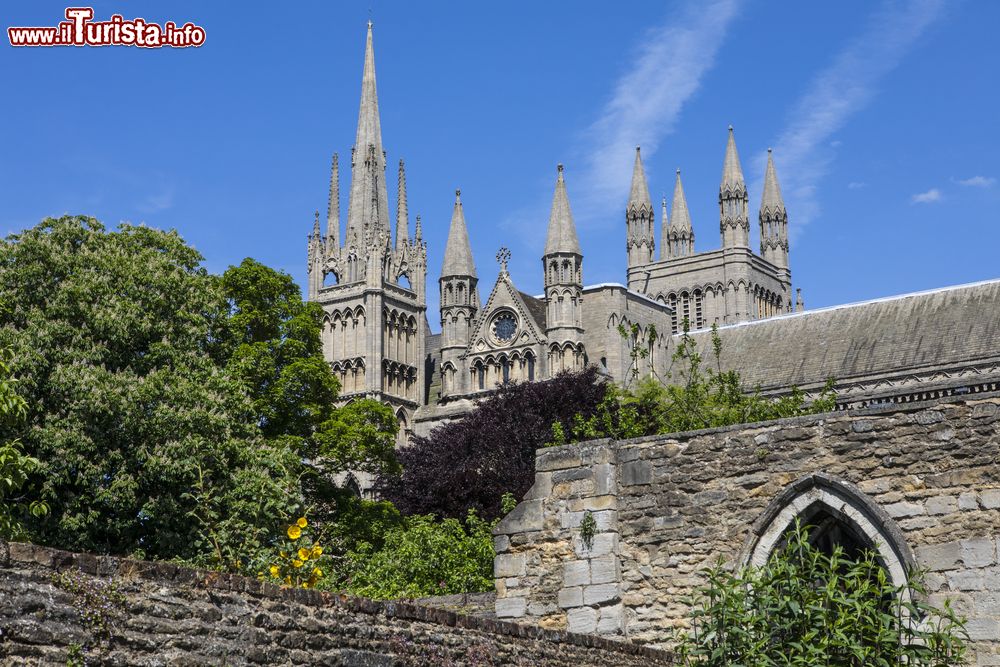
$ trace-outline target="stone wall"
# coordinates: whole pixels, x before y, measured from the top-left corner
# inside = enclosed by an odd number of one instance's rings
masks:
[[[106,607],[96,618],[108,620],[110,643],[87,651],[88,665],[204,666],[209,665],[333,665],[375,667],[422,665],[482,666],[504,665],[580,667],[584,665],[619,665],[633,667],[671,664],[668,654],[645,647],[596,637],[543,631],[535,627],[485,619],[418,605],[349,598],[308,590],[283,589],[248,578],[182,568],[169,564],[132,561],[63,552],[24,544],[0,542],[0,665],[66,665],[71,652],[94,641],[99,633],[82,621],[80,603],[89,614]],[[57,577],[71,572],[93,593],[108,581],[124,595],[118,602],[106,593],[87,598],[56,583]]]
[[[979,665],[1000,665],[1000,395],[990,394],[957,401],[899,405],[618,442],[603,440],[539,450],[536,460],[536,482],[525,498],[495,529],[497,616],[550,628],[620,637],[659,647],[668,647],[672,631],[685,625],[684,597],[704,581],[700,573],[720,556],[731,563],[762,562],[796,514],[807,520],[822,509],[876,544],[895,581],[914,565],[925,569],[933,603],[949,597],[966,617]],[[589,544],[583,539],[581,525],[589,514],[595,529]]]

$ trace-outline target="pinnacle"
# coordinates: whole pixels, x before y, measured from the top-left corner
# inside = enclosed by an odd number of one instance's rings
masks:
[[[760,207],[761,211],[776,211],[780,209],[784,209],[784,204],[773,161],[772,151],[768,148],[768,158],[765,176],[764,187]]]
[[[557,168],[558,176],[552,203],[546,245],[544,251],[545,255],[556,253],[570,253],[582,255],[565,185],[563,165],[559,164]]]
[[[641,207],[644,203],[648,210],[652,208],[651,200],[649,194],[646,178],[641,159],[640,147],[636,146],[636,151],[628,206]]]
[[[448,237],[446,245],[441,277],[458,276],[476,276],[476,272],[461,200],[461,191],[456,189],[456,198]]]
[[[733,189],[739,186],[745,187],[745,184],[734,137],[733,126],[730,124],[722,177],[721,190]]]
[[[677,172],[670,219],[671,220],[670,227],[679,231],[683,230],[690,231],[692,228],[690,216],[686,201],[681,179],[680,171],[678,168]]]

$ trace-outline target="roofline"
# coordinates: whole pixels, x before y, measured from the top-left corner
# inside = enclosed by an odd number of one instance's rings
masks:
[[[980,281],[949,286],[883,297],[814,309],[801,312],[772,316],[768,318],[719,326],[718,331],[762,324],[779,320],[784,320],[873,304],[893,301],[922,296],[995,284],[1000,285],[1000,278]],[[709,328],[704,328],[696,331],[704,331]],[[679,333],[674,335],[683,335]]]

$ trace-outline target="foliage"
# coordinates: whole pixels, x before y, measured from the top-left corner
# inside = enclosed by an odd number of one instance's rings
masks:
[[[730,573],[720,563],[706,572],[708,582],[691,601],[691,630],[681,636],[677,648],[685,665],[718,666],[744,665],[750,667],[827,665],[834,667],[921,665],[932,667],[963,664],[967,637],[963,622],[946,602],[942,610],[916,600],[925,592],[917,575],[899,589],[892,584],[874,552],[864,550],[856,561],[847,557],[839,545],[829,556],[809,542],[807,530],[797,524],[786,536],[785,546],[774,553],[765,566]]]
[[[106,645],[111,641],[115,628],[124,620],[126,599],[118,582],[112,579],[105,581],[89,577],[79,570],[70,570],[52,575],[52,584],[72,595],[72,604],[78,615],[83,626],[91,635],[92,641],[99,645]],[[87,646],[83,646],[77,653],[86,650]]]
[[[427,437],[417,437],[397,454],[403,469],[401,475],[381,474],[378,481],[378,488],[382,496],[391,501],[405,514],[434,514],[444,517],[461,518],[471,509],[488,519],[499,517],[501,495],[508,491],[521,498],[534,481],[534,452],[552,436],[550,427],[553,422],[569,420],[575,414],[590,416],[605,391],[597,381],[597,371],[591,368],[579,373],[564,373],[549,381],[503,385],[461,420],[438,427]]]
[[[31,540],[74,550],[133,554],[155,558],[208,559],[219,566],[231,563],[231,554],[255,550],[275,530],[279,511],[301,504],[297,481],[299,461],[287,448],[261,438],[259,428],[244,418],[255,409],[243,386],[225,373],[230,311],[220,283],[200,266],[202,257],[175,233],[125,225],[111,233],[91,217],[67,217],[45,220],[34,228],[0,242],[0,345],[14,349],[11,369],[19,378],[18,390],[27,402],[26,420],[19,426],[3,425],[1,439],[20,437],[26,453],[41,463],[24,485],[31,498],[49,503],[51,512],[31,526]]]
[[[48,507],[46,503],[37,500],[27,501],[21,492],[30,475],[40,467],[40,461],[23,453],[19,440],[0,443],[0,539],[21,539],[25,534],[23,522],[27,517],[40,517],[47,513]],[[0,422],[9,425],[15,424],[25,417],[27,410],[25,400],[15,392],[16,380],[11,377],[10,366],[11,354],[9,350],[0,350]]]
[[[715,368],[707,368],[685,321],[683,333],[672,356],[675,372],[671,373],[672,384],[666,385],[651,377],[638,380],[636,389],[628,391],[609,384],[597,408],[589,415],[577,414],[567,421],[553,425],[551,445],[603,437],[626,438],[725,426],[830,411],[836,407],[832,380],[828,382],[820,397],[808,404],[802,392],[794,387],[787,396],[774,399],[761,396],[758,389],[747,392],[737,370],[723,371],[721,365],[722,341],[715,326],[712,330],[712,346]],[[622,330],[621,334],[631,341],[635,333]],[[633,350],[646,349],[644,345],[632,344]]]
[[[585,546],[589,550],[592,546],[594,537],[596,533],[597,524],[592,512],[587,510],[580,524],[580,532],[581,538]]]
[[[324,549],[319,540],[309,534],[310,525],[304,515],[286,527],[285,535],[287,539],[282,546],[275,561],[268,566],[267,575],[277,583],[298,588],[314,588],[329,571],[329,556],[324,556]]]
[[[367,543],[360,543],[336,564],[336,581],[328,585],[360,596],[376,599],[409,598],[493,590],[493,543],[491,529],[494,524],[483,520],[470,510],[464,522],[451,518],[438,521],[431,515],[416,515],[405,517],[401,526],[390,528],[384,535],[381,549]]]

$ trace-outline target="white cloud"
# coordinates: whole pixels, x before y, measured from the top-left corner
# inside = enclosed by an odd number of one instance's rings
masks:
[[[971,187],[989,188],[996,184],[997,180],[995,177],[986,177],[978,175],[965,179],[957,180],[953,179],[954,182],[962,186]]]
[[[931,203],[940,202],[943,198],[941,191],[937,188],[931,188],[930,190],[913,195],[911,198],[911,203]]]
[[[847,184],[848,189],[855,190],[862,189],[866,188],[868,184],[864,182],[852,181]]]
[[[715,0],[711,2],[691,2],[678,19],[673,12],[667,22],[648,31],[639,42],[641,46],[629,68],[617,81],[611,98],[585,136],[586,167],[575,190],[581,194],[581,204],[576,210],[596,213],[595,218],[607,220],[604,213],[611,208],[623,208],[630,183],[635,146],[641,145],[644,159],[652,156],[665,136],[672,133],[685,103],[698,91],[703,77],[711,68],[728,30],[741,5],[740,0]]]
[[[863,109],[875,94],[880,80],[895,68],[927,28],[939,18],[945,7],[945,0],[914,0],[904,3],[885,0],[879,10],[872,15],[863,31],[842,50],[828,67],[818,73],[802,97],[792,106],[788,124],[775,142],[774,155],[788,210],[793,236],[819,215],[820,209],[815,193],[833,157],[828,145],[831,135],[843,126],[851,116]],[[766,154],[757,157],[759,173],[763,174]],[[759,185],[752,191],[760,192]]]

